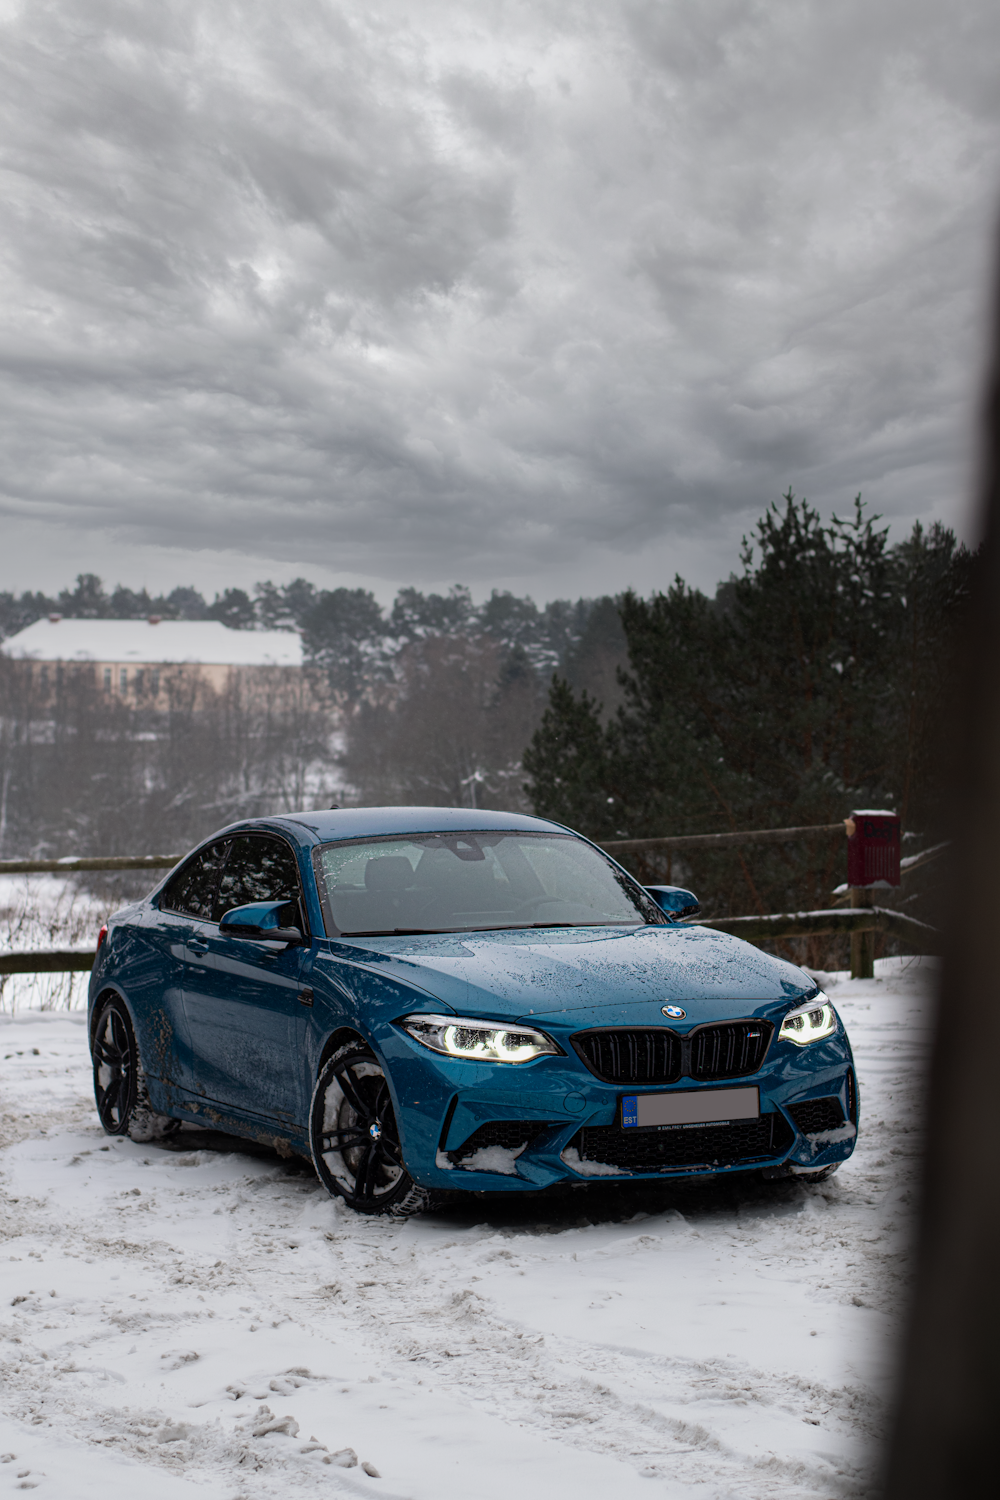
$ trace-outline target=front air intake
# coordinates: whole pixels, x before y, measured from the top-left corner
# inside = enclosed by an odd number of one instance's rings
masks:
[[[688,1039],[690,1050],[689,1076],[699,1080],[718,1080],[748,1076],[758,1071],[763,1061],[773,1030],[771,1023],[760,1021],[740,1021],[732,1023],[706,1026],[695,1030]]]
[[[579,1033],[571,1038],[572,1044],[586,1066],[602,1081],[618,1084],[638,1085],[675,1082],[681,1075],[682,1042],[679,1036],[665,1028],[634,1030],[610,1029]]]
[[[578,1033],[570,1039],[574,1048],[589,1070],[606,1083],[637,1086],[672,1083],[686,1076],[704,1082],[749,1076],[760,1070],[773,1033],[773,1026],[767,1021],[742,1020],[737,1022],[704,1025],[683,1038],[669,1028],[633,1029],[605,1029]]]
[[[793,1103],[785,1107],[800,1132],[807,1135],[837,1130],[845,1124],[844,1111],[839,1097],[830,1096]]]
[[[794,1141],[792,1129],[781,1113],[774,1111],[753,1120],[735,1121],[726,1124],[666,1130],[622,1130],[618,1126],[586,1127],[578,1131],[569,1145],[576,1149],[582,1162],[592,1162],[639,1174],[691,1170],[703,1171],[736,1166],[749,1167],[784,1154]]]
[[[499,1147],[505,1150],[518,1152],[526,1147],[548,1128],[548,1121],[490,1121],[481,1125],[458,1147],[446,1153],[454,1164],[459,1164],[475,1156],[479,1151],[493,1147]]]

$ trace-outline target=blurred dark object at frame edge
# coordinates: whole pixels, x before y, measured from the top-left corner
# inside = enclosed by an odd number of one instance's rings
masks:
[[[986,551],[976,581],[963,657],[963,706],[948,767],[953,804],[954,848],[947,887],[952,892],[928,1092],[927,1149],[916,1258],[916,1279],[908,1325],[900,1348],[895,1417],[882,1480],[885,1500],[917,1500],[921,1497],[972,1496],[989,1484],[1000,1393],[1000,1284],[996,1267],[1000,1245],[1000,1159],[995,1148],[996,1059],[1000,1054],[1000,977],[997,959],[997,917],[1000,901],[1000,252],[995,259],[989,357],[981,415],[979,510]]]

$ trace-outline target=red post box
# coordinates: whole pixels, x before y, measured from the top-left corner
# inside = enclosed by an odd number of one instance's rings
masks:
[[[900,867],[900,850],[901,846],[900,817],[892,812],[875,810],[859,810],[851,813],[845,824],[848,836],[848,886],[854,888],[878,886],[899,886],[901,882]]]

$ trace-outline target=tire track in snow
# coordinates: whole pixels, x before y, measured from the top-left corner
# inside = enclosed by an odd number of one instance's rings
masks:
[[[366,1237],[364,1262],[382,1291],[395,1292],[413,1308],[405,1319],[385,1318],[376,1308],[367,1309],[363,1327],[386,1361],[405,1360],[429,1369],[452,1390],[501,1410],[510,1422],[534,1427],[552,1439],[608,1453],[636,1467],[644,1476],[703,1483],[707,1458],[714,1476],[748,1497],[770,1496],[779,1477],[785,1494],[855,1494],[867,1488],[862,1464],[788,1462],[773,1454],[754,1457],[726,1442],[703,1413],[693,1418],[668,1413],[664,1407],[691,1405],[691,1380],[709,1383],[714,1399],[800,1412],[804,1399],[827,1414],[835,1409],[851,1438],[857,1433],[858,1417],[870,1433],[874,1424],[867,1395],[862,1389],[832,1389],[792,1376],[777,1380],[771,1373],[730,1364],[683,1361],[616,1347],[614,1380],[607,1378],[608,1346],[551,1338],[515,1326],[501,1316],[496,1306],[469,1288],[447,1294],[443,1283],[423,1275],[415,1295],[415,1277],[400,1274],[400,1244]],[[337,1301],[348,1302],[357,1288],[345,1280],[327,1290]],[[419,1257],[411,1254],[409,1261],[415,1271]]]

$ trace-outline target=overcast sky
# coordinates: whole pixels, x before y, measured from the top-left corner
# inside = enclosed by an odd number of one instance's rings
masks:
[[[666,585],[675,571],[708,588],[735,566],[739,536],[789,484],[825,511],[846,510],[858,490],[903,533],[916,517],[966,524],[970,438],[993,228],[1000,195],[1000,4],[986,0],[245,0],[0,0],[0,275],[0,588],[58,588],[83,569],[151,590],[191,581],[206,591],[303,574],[324,585],[364,583],[386,600],[398,585],[508,587],[544,598]]]

